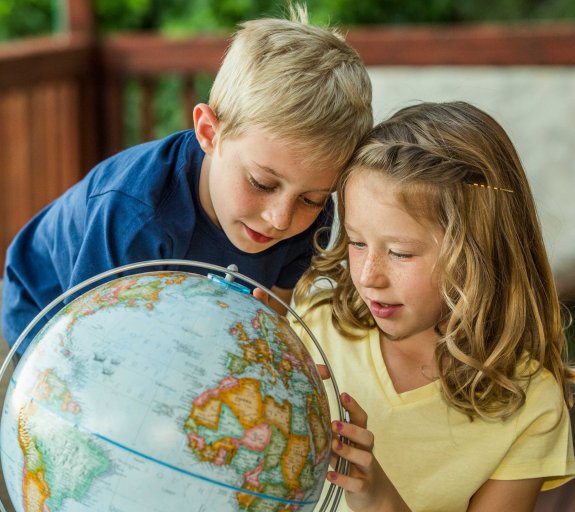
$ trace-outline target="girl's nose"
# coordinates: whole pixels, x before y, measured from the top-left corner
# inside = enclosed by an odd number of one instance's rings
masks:
[[[369,287],[383,287],[387,286],[389,282],[382,259],[376,256],[377,255],[367,254],[362,265],[359,282],[362,286]]]

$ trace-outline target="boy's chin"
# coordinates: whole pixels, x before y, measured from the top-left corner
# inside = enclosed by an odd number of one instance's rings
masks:
[[[246,253],[251,254],[255,254],[259,253],[268,249],[280,241],[276,239],[273,239],[266,243],[259,243],[249,240],[231,240],[233,245],[239,250]]]

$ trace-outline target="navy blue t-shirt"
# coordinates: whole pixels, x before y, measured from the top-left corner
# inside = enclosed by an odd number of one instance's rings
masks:
[[[193,130],[185,130],[160,140],[134,146],[98,164],[87,176],[40,212],[21,230],[8,249],[4,277],[3,302],[3,333],[9,345],[13,345],[22,331],[45,306],[68,289],[99,273],[130,263],[160,259],[181,259],[201,261],[226,267],[232,263],[237,265],[240,272],[269,288],[275,285],[290,290],[308,265],[312,254],[312,238],[317,229],[330,223],[333,210],[331,201],[308,230],[290,239],[282,241],[259,253],[245,253],[231,244],[223,231],[210,220],[200,204],[198,188],[201,166],[204,156]],[[18,351],[22,353],[32,337],[47,321],[47,317],[42,319]]]

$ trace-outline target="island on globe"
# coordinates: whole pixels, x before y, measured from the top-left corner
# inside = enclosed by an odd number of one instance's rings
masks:
[[[90,290],[63,307],[34,338],[14,372],[5,398],[0,431],[1,462],[6,484],[15,511],[31,512],[209,512],[228,511],[273,512],[312,511],[319,500],[328,466],[331,436],[329,408],[323,384],[310,355],[284,319],[255,298],[215,279],[186,272],[164,271],[124,276]]]

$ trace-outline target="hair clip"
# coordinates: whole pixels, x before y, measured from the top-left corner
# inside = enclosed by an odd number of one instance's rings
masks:
[[[514,193],[514,191],[513,190],[500,187],[493,187],[488,185],[476,183],[466,183],[466,185],[471,186],[485,188],[497,191],[500,191],[508,193]]]

